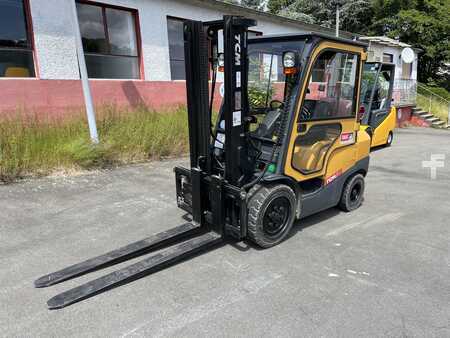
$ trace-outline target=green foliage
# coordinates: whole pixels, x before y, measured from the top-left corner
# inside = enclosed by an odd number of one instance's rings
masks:
[[[419,56],[418,76],[420,81],[426,83],[432,83],[450,90],[450,74],[442,70],[447,68],[444,63],[450,63],[450,0],[314,0],[268,0],[266,8],[269,12],[305,22],[316,24],[330,28],[335,27],[336,5],[339,1],[341,8],[340,29],[366,35],[386,35],[393,38],[398,38],[402,41],[422,50]],[[251,6],[254,7],[257,2],[260,9],[263,2],[255,0]],[[242,1],[242,5],[246,6],[246,1]],[[238,4],[238,0],[233,0]]]
[[[267,4],[267,8],[270,13],[277,14],[281,12],[283,10],[291,5],[296,1],[294,0],[269,0]]]
[[[98,112],[98,126],[101,144],[92,146],[89,139],[87,123],[83,114],[77,114],[72,118],[63,120],[47,119],[40,117],[25,117],[18,115],[12,118],[0,121],[0,181],[10,181],[29,174],[38,175],[45,175],[56,170],[102,168],[121,163],[127,163],[170,156],[177,156],[188,152],[188,137],[187,114],[185,109],[168,112],[155,112],[144,107],[131,111],[121,110],[116,107],[105,107]]]
[[[84,138],[80,138],[62,146],[63,147],[61,155],[67,157],[67,159],[75,165],[85,169],[96,168],[102,168],[110,166],[114,163],[114,155],[108,147],[103,144],[96,145],[91,143],[88,139]]]
[[[261,108],[266,107],[266,102],[271,100],[274,90],[272,84],[267,89],[267,83],[261,82],[257,82],[249,84],[248,89],[249,103],[252,108]]]
[[[422,84],[422,85],[418,87],[417,91],[421,94],[429,97],[430,93],[426,91],[430,91],[435,94],[448,101],[450,101],[450,92],[444,88],[440,87],[432,86],[428,85],[428,86]],[[424,86],[427,89],[423,89]]]
[[[331,28],[335,26],[336,18],[336,1],[319,0],[315,1],[303,0],[292,0],[288,1],[276,0],[270,0],[267,6],[270,12],[287,17],[309,23],[317,24],[326,27]],[[366,24],[370,19],[373,14],[370,1],[362,0],[340,0],[341,12],[340,18],[341,24],[341,29],[363,33],[367,31],[368,27]]]
[[[389,36],[398,38],[403,41],[423,50],[419,58],[419,81],[424,82],[428,82],[431,78],[444,85],[448,85],[448,81],[444,77],[439,75],[440,69],[444,66],[444,62],[450,62],[450,1],[446,0],[441,0],[393,1],[386,1],[378,0],[376,3],[374,21],[372,25],[372,32],[375,34],[384,34]],[[391,14],[388,10],[392,10]]]
[[[265,6],[263,1],[259,0],[241,0],[241,5],[245,7],[247,7],[258,10],[264,10],[264,8]]]
[[[431,102],[430,100],[430,96],[423,96],[419,94],[417,97],[417,106],[422,108],[422,109],[431,113],[438,117],[442,120],[449,123],[448,119],[449,113],[449,108],[448,104],[441,100],[433,97],[431,97]]]
[[[242,5],[240,6],[251,8],[257,10],[263,11],[265,8],[265,2],[261,0],[223,0],[224,2],[233,4],[238,5]]]

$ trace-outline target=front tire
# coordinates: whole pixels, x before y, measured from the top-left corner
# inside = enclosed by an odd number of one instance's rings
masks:
[[[360,207],[363,201],[364,192],[365,188],[365,182],[363,174],[356,174],[348,179],[344,186],[339,207],[344,211],[349,212],[354,210]]]
[[[392,145],[393,139],[393,132],[391,132],[393,131],[389,132],[386,144],[387,147],[390,147]]]
[[[276,245],[283,241],[288,235],[292,227],[295,218],[296,198],[294,191],[286,185],[280,184],[274,185],[257,185],[250,190],[250,198],[248,204],[248,236],[251,241],[263,248],[268,248]]]

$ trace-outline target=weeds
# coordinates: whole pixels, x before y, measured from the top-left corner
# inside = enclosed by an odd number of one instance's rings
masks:
[[[71,117],[64,120],[39,116],[31,117],[24,117],[20,115],[0,121],[0,181],[9,182],[21,177],[29,175],[46,175],[55,170],[103,168],[113,165],[181,155],[188,151],[188,134],[186,110],[181,108],[170,112],[155,112],[143,106],[132,111],[125,110],[112,106],[108,106],[99,110],[97,114],[97,125],[101,142],[98,146],[90,143],[86,119],[82,113],[75,114]]]

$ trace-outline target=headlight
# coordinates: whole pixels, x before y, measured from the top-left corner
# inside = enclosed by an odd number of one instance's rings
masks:
[[[296,67],[296,54],[293,52],[285,52],[283,56],[283,64],[284,68],[292,68]]]

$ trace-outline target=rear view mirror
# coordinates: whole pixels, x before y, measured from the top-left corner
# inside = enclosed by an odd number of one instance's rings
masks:
[[[365,114],[365,108],[364,106],[360,106],[358,114],[358,121],[361,121],[363,118]]]

